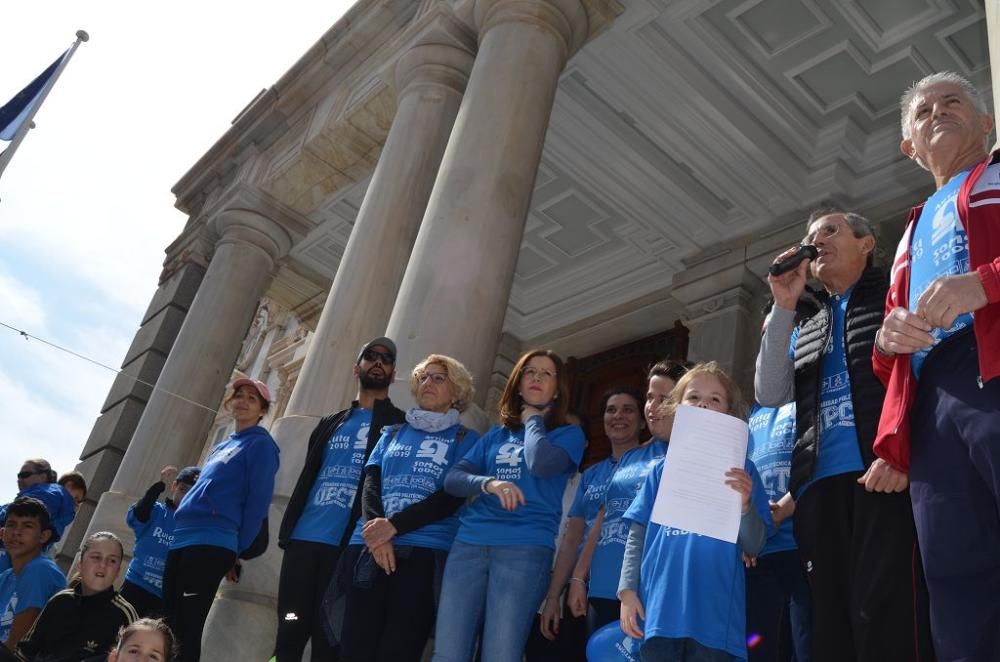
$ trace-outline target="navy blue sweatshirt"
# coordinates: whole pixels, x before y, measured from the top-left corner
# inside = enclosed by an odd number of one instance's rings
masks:
[[[233,434],[215,447],[209,456],[196,483],[184,497],[175,513],[176,526],[171,550],[196,545],[210,545],[223,547],[237,553],[247,550],[260,531],[268,510],[274,488],[275,476],[279,466],[279,449],[267,430],[258,425]]]

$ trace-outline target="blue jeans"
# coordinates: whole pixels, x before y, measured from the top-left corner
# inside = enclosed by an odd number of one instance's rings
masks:
[[[645,640],[639,651],[641,662],[732,662],[737,659],[726,651],[707,647],[690,638],[680,639],[676,638],[655,637]]]
[[[527,545],[474,546],[455,542],[449,554],[444,573],[436,627],[433,662],[467,662],[472,658],[476,637],[482,623],[483,638],[480,646],[482,662],[521,662],[524,648],[534,617],[544,597],[549,580],[553,551],[545,546]]]

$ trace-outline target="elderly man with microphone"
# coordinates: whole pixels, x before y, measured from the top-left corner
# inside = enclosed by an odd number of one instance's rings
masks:
[[[755,380],[756,399],[764,406],[776,407],[796,401],[796,436],[788,495],[772,507],[776,523],[794,514],[794,532],[812,592],[812,661],[932,660],[926,612],[926,593],[920,571],[906,475],[874,456],[872,448],[886,390],[873,373],[871,358],[876,332],[881,325],[888,278],[871,263],[876,241],[870,223],[860,215],[827,208],[811,214],[802,246],[777,256],[768,280],[775,304],[762,339]],[[819,312],[795,325],[795,308],[810,272],[824,288]]]

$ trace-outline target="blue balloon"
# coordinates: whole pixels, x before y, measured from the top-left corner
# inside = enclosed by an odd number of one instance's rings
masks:
[[[620,627],[619,623],[615,621],[606,625],[595,631],[588,641],[586,652],[588,662],[639,662],[639,651],[642,641],[630,637],[624,634]]]

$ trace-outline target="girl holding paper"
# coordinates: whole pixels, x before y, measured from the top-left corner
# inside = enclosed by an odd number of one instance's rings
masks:
[[[630,505],[651,470],[664,456],[672,422],[671,417],[662,415],[661,410],[679,379],[688,369],[683,363],[666,360],[655,364],[649,370],[643,411],[646,425],[653,438],[640,445],[639,438],[642,428],[639,412],[640,397],[626,388],[611,389],[603,399],[605,432],[612,445],[612,456],[586,470],[569,515],[569,523],[552,576],[541,621],[543,636],[552,639],[557,635],[560,612],[559,595],[568,582],[568,607],[575,616],[587,615],[588,634],[592,634],[608,623],[618,620],[621,605],[616,596],[629,525],[621,517]],[[580,547],[580,539],[586,529],[586,542]]]
[[[627,635],[645,640],[639,654],[642,660],[718,662],[746,658],[744,570],[740,552],[753,556],[760,551],[772,526],[766,494],[754,465],[747,459],[743,469],[733,468],[720,479],[741,495],[742,516],[736,544],[658,524],[650,519],[663,472],[663,462],[653,468],[632,504],[623,516],[630,524],[618,594],[622,604],[620,625]],[[679,380],[665,406],[670,416],[682,405],[700,407],[724,414],[737,415],[741,408],[738,388],[714,361],[694,367]]]

